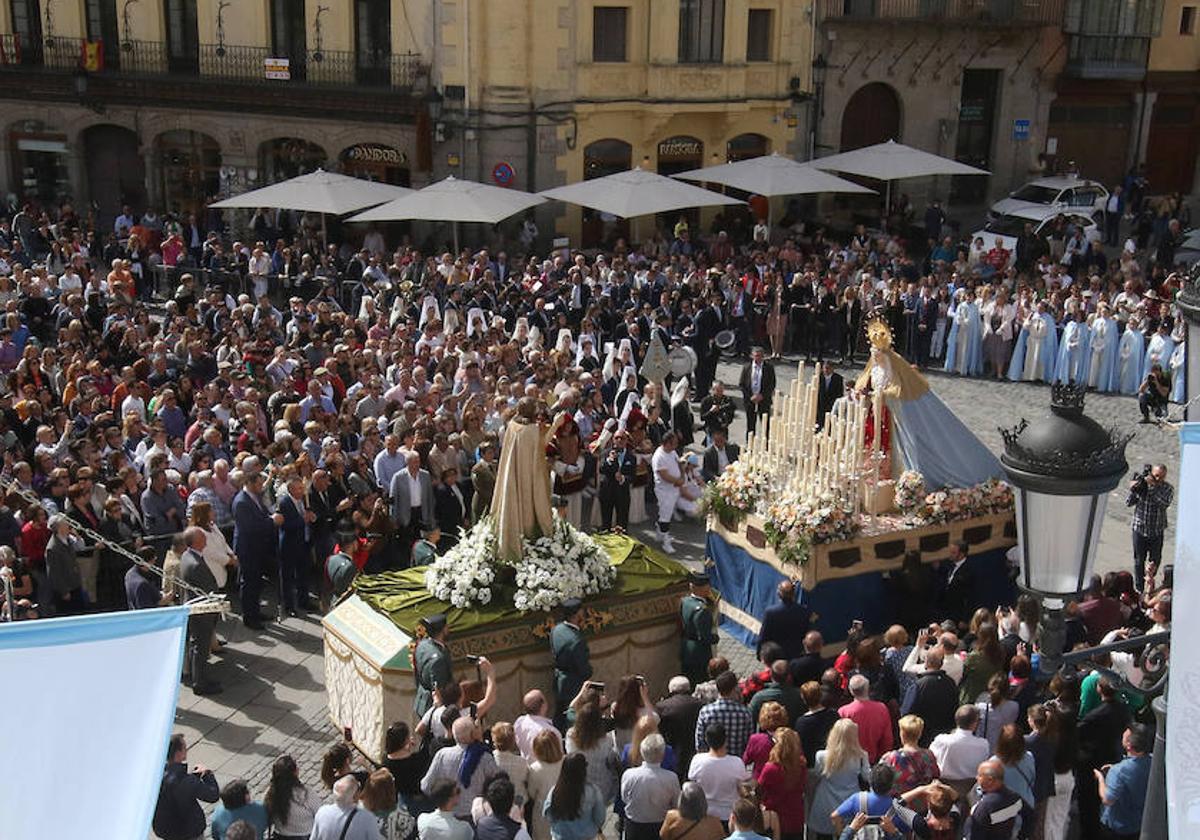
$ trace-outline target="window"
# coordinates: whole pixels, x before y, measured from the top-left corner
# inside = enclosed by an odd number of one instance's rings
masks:
[[[747,54],[745,59],[749,62],[763,62],[771,60],[771,44],[773,11],[769,9],[749,9],[748,19]]]
[[[1194,35],[1196,23],[1196,6],[1182,6],[1181,11],[1179,34],[1184,35]]]
[[[628,9],[624,7],[598,6],[593,9],[593,62],[627,62],[627,23]]]
[[[680,63],[721,63],[723,59],[725,0],[680,0],[679,59]]]

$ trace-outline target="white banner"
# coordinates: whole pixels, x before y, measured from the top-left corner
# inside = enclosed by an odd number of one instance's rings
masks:
[[[188,611],[182,607],[0,624],[0,696],[8,713],[5,731],[0,740],[0,837],[4,840],[42,840],[51,836],[79,840],[128,840],[148,837],[176,707]]]
[[[1171,648],[1166,760],[1169,837],[1178,839],[1193,836],[1200,825],[1200,740],[1197,736],[1197,723],[1200,719],[1200,644],[1180,644]],[[1172,625],[1172,635],[1187,640],[1200,639],[1200,611],[1194,608],[1200,601],[1200,505],[1200,423],[1185,423],[1180,432],[1181,456],[1175,511],[1176,531]]]

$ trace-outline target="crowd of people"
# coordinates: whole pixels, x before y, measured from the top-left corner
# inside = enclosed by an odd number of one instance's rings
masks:
[[[316,243],[311,222],[284,214],[255,213],[250,238],[234,239],[218,219],[123,212],[111,231],[96,230],[67,204],[49,210],[26,206],[0,226],[0,437],[2,616],[13,620],[180,603],[205,592],[230,592],[246,628],[325,606],[356,574],[403,568],[444,552],[489,508],[505,426],[522,406],[558,420],[551,454],[559,513],[586,529],[627,529],[654,518],[661,547],[672,552],[671,522],[694,511],[704,483],[738,457],[728,429],[740,410],[750,426],[769,406],[775,378],[766,357],[788,353],[851,364],[863,352],[863,317],[881,310],[908,359],[964,374],[1075,379],[1100,389],[1125,380],[1127,336],[1148,337],[1138,378],[1145,411],[1161,411],[1171,393],[1179,318],[1173,314],[1179,218],[1105,262],[1102,250],[1073,248],[1078,232],[1023,238],[1006,266],[943,234],[944,216],[927,216],[925,230],[869,233],[860,225],[844,239],[798,222],[728,236],[722,215],[708,233],[686,218],[634,248],[619,238],[598,252],[507,253],[503,248],[424,253],[406,240],[393,249],[372,229],[360,245]],[[585,693],[567,733],[562,785],[543,815],[558,840],[582,838],[629,784],[659,791],[651,810],[631,791],[633,834],[664,820],[683,836],[710,814],[726,829],[753,832],[729,756],[741,762],[753,727],[722,712],[687,745],[666,733],[660,766],[696,783],[663,797],[664,774],[627,770],[656,767],[649,700],[621,712],[614,740],[608,700]],[[883,701],[876,679],[846,671],[833,683],[784,680],[794,704],[775,716],[755,777],[764,791],[781,784],[776,834],[837,833],[857,819],[853,805],[839,821],[828,816],[844,783],[797,815],[796,779],[863,778],[879,797],[896,790],[897,768],[880,769],[884,739],[915,730],[897,712],[849,721],[800,760],[786,729],[804,719],[816,683],[815,712]],[[428,836],[461,836],[463,827],[436,815],[494,806],[491,833],[509,832],[507,797],[531,797],[519,778],[495,785],[474,718],[444,728],[473,769],[419,785],[374,791],[370,802],[430,802]],[[191,621],[184,678],[199,696],[222,691],[208,664],[221,647],[214,616],[196,615]],[[1018,686],[1029,657],[979,654],[977,633],[959,643]],[[722,354],[748,355],[754,345],[736,401],[715,376]],[[332,788],[341,815],[371,789],[369,779]],[[940,787],[909,798],[914,811],[945,805],[949,796]],[[990,744],[1004,770],[1017,742],[998,728]],[[1068,368],[1062,374],[1040,342],[1060,332]],[[216,782],[183,772],[198,796],[212,797]],[[944,713],[936,726],[919,714],[925,735],[952,735]],[[296,811],[277,798],[266,808],[280,824]],[[245,786],[228,792],[227,811],[247,807]],[[962,697],[972,708],[989,684],[975,679]],[[736,702],[714,683],[675,693],[718,691],[731,714]],[[1118,349],[1117,364],[1103,372],[1097,348]],[[849,745],[869,731],[880,740],[860,754]],[[342,816],[313,819],[348,838]],[[886,832],[919,824],[897,811]],[[658,805],[669,799],[676,817],[660,820]],[[1008,724],[1029,727],[1028,705]],[[999,764],[978,780],[987,792]],[[718,831],[709,821],[693,837]]]
[[[668,680],[664,696],[653,698],[643,675],[627,675],[614,687],[583,679],[574,695],[530,690],[514,720],[493,720],[497,677],[487,658],[479,660],[479,679],[443,679],[414,707],[414,718],[389,726],[381,765],[357,758],[345,742],[331,746],[321,764],[322,791],[303,785],[291,755],[277,759],[261,803],[251,799],[244,779],[222,786],[201,766],[188,771],[183,737],[173,738],[155,829],[166,840],[198,837],[206,824],[200,802],[221,801],[211,819],[213,839],[269,836],[318,840],[590,840],[603,835],[635,840],[695,839],[782,840],[1022,839],[1063,840],[1070,836],[1121,839],[1138,837],[1146,800],[1154,732],[1146,697],[1139,690],[1143,661],[1137,653],[1114,652],[1092,669],[1043,676],[1038,648],[1042,619],[1038,600],[1022,595],[1013,607],[971,609],[963,622],[955,619],[965,605],[952,583],[957,566],[930,580],[914,626],[894,625],[876,637],[855,623],[837,657],[824,657],[825,643],[789,580],[780,585],[778,603],[767,611],[758,650],[760,668],[737,675],[723,656],[711,657],[701,683],[679,673]],[[1171,590],[1152,586],[1138,594],[1128,572],[1096,577],[1065,613],[1069,648],[1170,629]],[[445,643],[444,619],[431,616],[428,646]],[[569,604],[556,626],[570,625],[578,606]],[[242,821],[252,833],[234,833]]]

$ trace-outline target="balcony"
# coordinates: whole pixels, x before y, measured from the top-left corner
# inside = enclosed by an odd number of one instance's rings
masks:
[[[1145,77],[1151,40],[1147,38],[1108,36],[1071,36],[1067,63],[1064,69],[1064,74],[1073,78],[1139,81]]]
[[[1063,0],[820,0],[818,8],[821,20],[898,22],[909,21],[919,22],[942,21],[959,24],[966,23],[995,26],[1028,26],[1059,25],[1063,16]]]
[[[361,54],[348,51],[310,50],[290,56],[277,56],[267,47],[202,44],[193,52],[172,52],[164,42],[125,40],[104,65],[81,75],[86,41],[58,37],[30,48],[13,34],[0,34],[0,74],[7,98],[45,98],[52,101],[81,100],[96,108],[109,104],[180,106],[225,111],[264,112],[319,116],[335,115],[374,121],[408,120],[415,116],[429,68],[418,54]]]

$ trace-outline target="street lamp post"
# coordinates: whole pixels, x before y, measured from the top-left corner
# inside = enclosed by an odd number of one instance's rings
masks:
[[[1105,429],[1083,413],[1086,388],[1080,384],[1053,385],[1050,414],[1031,423],[1023,419],[1014,429],[1001,430],[1006,448],[1000,460],[1015,491],[1021,585],[1042,598],[1044,617],[1041,661],[1042,673],[1054,673],[1060,665],[1066,636],[1062,612],[1066,601],[1080,593],[1091,574],[1108,495],[1116,487],[1128,469],[1124,449],[1132,436]]]
[[[812,113],[810,121],[811,128],[809,160],[814,159],[818,156],[819,140],[819,127],[823,110],[823,97],[826,75],[829,65],[823,54],[818,54],[812,63],[812,76],[813,88]]]
[[[1190,421],[1200,421],[1200,403],[1192,403],[1200,393],[1200,261],[1192,266],[1176,299],[1175,304],[1186,320],[1186,351],[1185,367],[1186,383],[1184,419]]]

